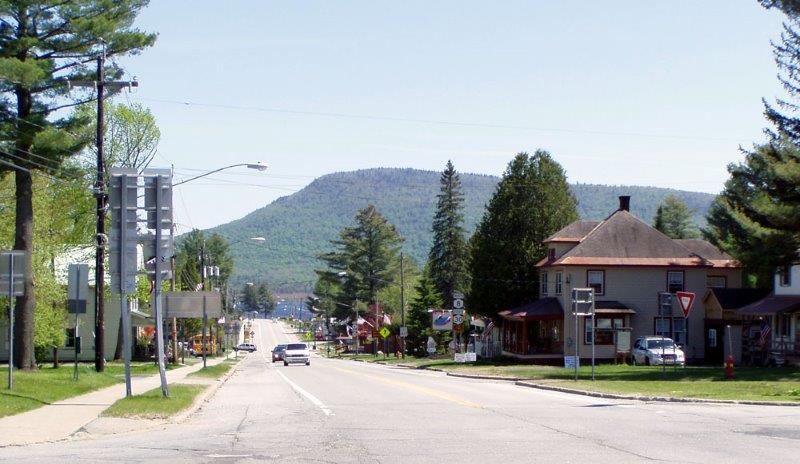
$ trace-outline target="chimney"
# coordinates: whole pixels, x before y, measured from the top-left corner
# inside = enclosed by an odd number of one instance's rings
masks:
[[[619,196],[619,210],[624,211],[630,211],[630,196],[622,195],[624,196]]]

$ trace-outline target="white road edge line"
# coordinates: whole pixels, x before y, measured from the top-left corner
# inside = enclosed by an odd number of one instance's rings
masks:
[[[303,396],[316,406],[320,408],[327,417],[335,414],[328,408],[317,398],[292,381],[284,374],[281,371],[277,370],[276,371],[286,383],[290,385],[294,390]]]

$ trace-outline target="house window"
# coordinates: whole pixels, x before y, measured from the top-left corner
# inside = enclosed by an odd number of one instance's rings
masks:
[[[75,328],[67,328],[66,331],[66,338],[65,347],[68,348],[74,348],[75,346]]]
[[[595,329],[594,333],[595,339],[595,345],[614,345],[614,331],[623,327],[624,327],[624,317],[599,317],[595,316]],[[591,344],[592,342],[591,317],[586,317],[584,325],[585,329],[585,344]]]
[[[687,338],[685,319],[682,317],[656,317],[654,320],[654,331],[655,335],[662,335],[666,338],[672,338],[676,344],[685,345]]]
[[[542,272],[540,277],[541,281],[541,289],[540,293],[544,295],[548,294],[548,273],[546,272]]]
[[[791,270],[789,266],[784,266],[779,269],[780,281],[780,285],[784,287],[791,286]]]
[[[604,291],[605,287],[604,282],[604,271],[600,270],[588,270],[587,273],[587,286],[595,290],[594,291],[595,295],[604,295]]]
[[[554,261],[556,258],[556,252],[555,248],[550,248],[549,251],[549,256],[548,254],[549,261]]]
[[[668,271],[667,276],[667,291],[673,294],[680,291],[684,291],[684,271]]]
[[[727,288],[727,278],[724,276],[707,276],[706,283],[706,288]]]
[[[563,287],[562,283],[563,279],[563,275],[562,272],[558,272],[556,273],[555,274],[555,294],[557,295],[561,295],[562,293]]]

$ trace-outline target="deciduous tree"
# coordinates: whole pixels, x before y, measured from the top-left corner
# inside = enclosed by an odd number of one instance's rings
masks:
[[[538,150],[532,155],[520,152],[509,164],[472,239],[470,267],[471,277],[471,288],[467,303],[471,312],[494,317],[498,311],[530,302],[538,298],[538,275],[535,264],[546,256],[546,247],[542,242],[549,236],[577,219],[576,200],[570,191],[563,168],[546,151]]]
[[[654,220],[654,228],[674,239],[682,239],[695,238],[699,237],[699,232],[692,218],[692,212],[685,203],[674,195],[668,195],[658,207]]]

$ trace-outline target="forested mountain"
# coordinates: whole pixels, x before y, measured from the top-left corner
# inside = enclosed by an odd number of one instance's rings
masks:
[[[358,210],[371,203],[394,224],[405,239],[404,251],[419,264],[425,261],[431,242],[431,226],[439,185],[440,172],[392,168],[376,168],[349,172],[334,173],[320,177],[300,191],[282,198],[240,219],[208,230],[223,235],[232,243],[231,252],[235,259],[233,283],[266,280],[278,291],[308,290],[315,279],[314,269],[323,266],[314,256],[330,249],[329,241],[335,238],[341,228],[352,223]],[[632,195],[631,208],[633,213],[650,224],[659,203],[671,193],[684,201],[695,213],[695,220],[701,224],[714,195],[651,187],[574,184],[570,187],[578,200],[578,211],[583,219],[602,219],[618,208],[618,195]],[[461,173],[461,179],[465,196],[465,224],[468,234],[472,233],[499,179],[494,176]],[[268,239],[263,244],[247,240],[259,236]]]

